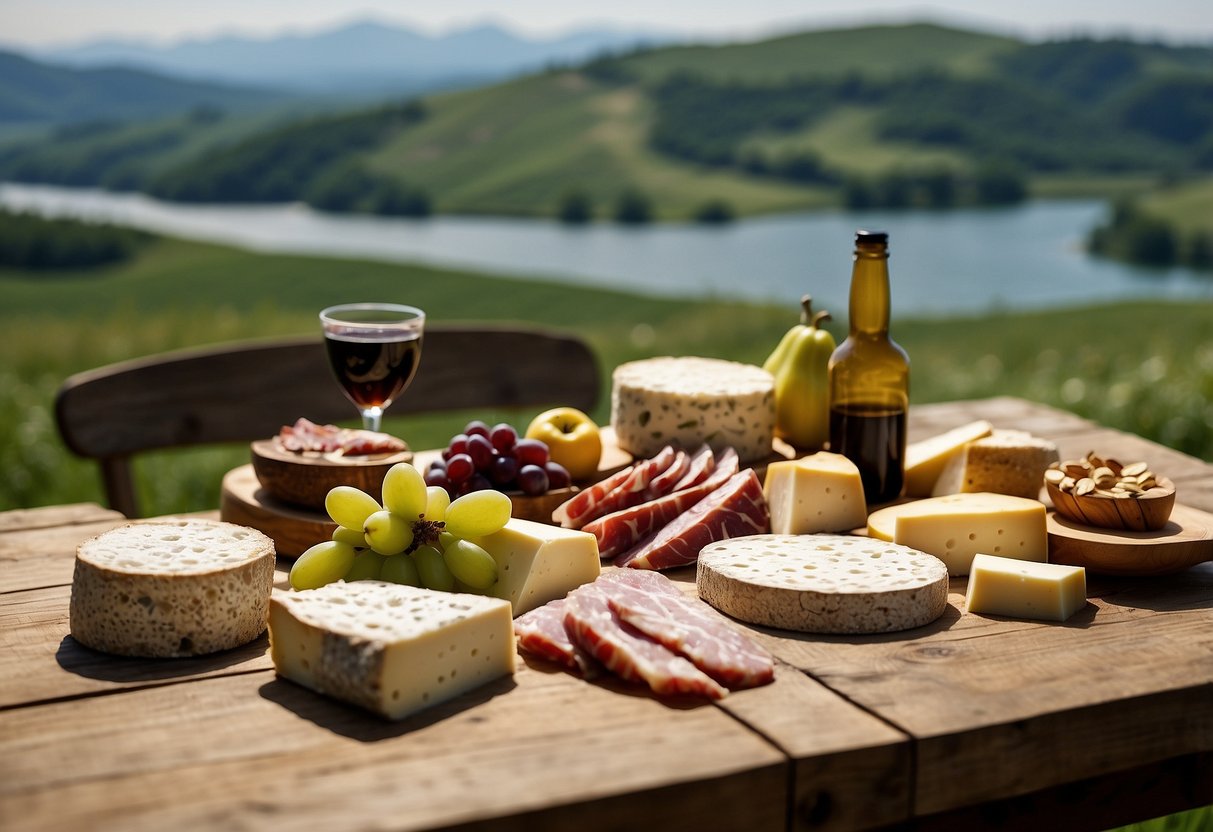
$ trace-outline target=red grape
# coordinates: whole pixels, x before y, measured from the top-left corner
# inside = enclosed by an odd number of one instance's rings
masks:
[[[469,480],[475,472],[475,466],[472,457],[466,454],[454,454],[447,462],[447,467],[446,471],[447,477],[452,484],[461,484]]]
[[[549,461],[544,467],[549,479],[549,489],[567,488],[571,483],[571,478],[569,473],[565,467],[553,461]]]
[[[514,427],[506,423],[498,423],[491,430],[489,437],[494,448],[500,451],[505,451],[512,448],[518,439],[518,434]]]
[[[549,480],[547,472],[537,465],[527,464],[520,468],[517,479],[519,487],[527,496],[536,496],[548,492]]]
[[[467,453],[467,448],[468,436],[462,433],[453,436],[448,445],[448,449],[452,455]]]
[[[465,483],[469,491],[490,490],[494,487],[492,484],[483,474],[477,473]]]
[[[445,472],[446,468],[446,459],[437,459],[432,461],[431,461],[427,469],[428,471],[437,470]]]
[[[452,485],[449,480],[445,471],[436,469],[432,469],[424,475],[424,480],[427,486],[438,486],[448,491],[448,495],[452,489]]]
[[[488,438],[491,433],[487,424],[480,420],[473,420],[466,425],[464,432],[468,437],[475,435],[479,435]]]
[[[519,468],[518,461],[512,456],[500,455],[495,457],[488,473],[490,480],[496,485],[502,487],[508,486],[516,478]]]
[[[493,447],[488,439],[482,435],[476,434],[469,436],[467,443],[467,452],[474,464],[477,471],[485,471],[492,463],[494,455]]]
[[[522,465],[534,465],[541,468],[549,461],[549,450],[547,445],[540,440],[525,438],[517,441],[514,447],[515,455]]]

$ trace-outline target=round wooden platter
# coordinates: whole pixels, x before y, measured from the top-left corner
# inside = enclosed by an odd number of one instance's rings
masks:
[[[257,480],[266,491],[281,501],[316,510],[323,510],[325,497],[330,489],[338,485],[350,485],[367,492],[379,499],[382,481],[388,470],[396,463],[412,460],[413,454],[409,451],[353,457],[314,452],[294,453],[281,449],[273,439],[254,441],[251,445],[252,466]]]
[[[274,541],[278,555],[294,558],[314,544],[330,538],[336,526],[322,510],[310,509],[283,501],[264,488],[250,464],[233,469],[224,476],[221,493],[220,516],[222,520],[258,529]],[[559,505],[572,497],[578,489],[574,487],[552,491],[537,497],[511,494],[513,517],[551,524],[552,511]]]
[[[1080,566],[1101,574],[1128,576],[1149,576],[1176,573],[1206,561],[1213,561],[1213,514],[1176,503],[1166,525],[1158,531],[1126,531],[1101,528],[1079,524],[1054,511],[1049,512],[1047,522],[1049,562]]]

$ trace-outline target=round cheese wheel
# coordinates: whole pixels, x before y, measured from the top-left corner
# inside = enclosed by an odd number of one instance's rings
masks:
[[[651,457],[672,442],[688,449],[707,442],[716,451],[732,446],[742,460],[760,460],[771,455],[775,419],[774,378],[761,367],[723,360],[694,357],[662,357],[625,363],[616,368],[612,376],[611,423],[620,447],[638,457]]]
[[[236,647],[256,639],[266,628],[275,567],[275,550],[272,540],[257,530],[201,518],[128,524],[91,538],[78,546],[70,607],[71,636],[89,648],[120,655],[147,657],[174,657],[200,655]]]
[[[812,535],[763,535],[735,538],[707,545],[700,553],[697,570],[697,587],[700,597],[726,614],[745,622],[801,632],[862,634],[888,632],[920,627],[938,618],[947,606],[948,570],[940,559],[900,545],[865,538],[839,535],[816,534]]]

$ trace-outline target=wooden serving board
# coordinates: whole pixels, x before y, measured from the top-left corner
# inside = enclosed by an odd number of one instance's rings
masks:
[[[253,441],[250,448],[253,469],[260,484],[278,500],[317,510],[323,509],[325,497],[331,488],[340,485],[351,485],[369,493],[378,499],[383,478],[394,464],[411,460],[414,456],[410,451],[355,457],[340,456],[314,452],[294,453],[281,449],[273,439]]]
[[[1213,514],[1176,503],[1166,525],[1158,531],[1121,531],[1078,524],[1055,511],[1050,511],[1047,518],[1049,562],[1086,567],[1091,572],[1125,576],[1149,576],[1176,573],[1206,561],[1213,561]]]

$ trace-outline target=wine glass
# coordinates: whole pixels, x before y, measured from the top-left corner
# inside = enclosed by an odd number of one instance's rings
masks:
[[[422,310],[407,305],[380,303],[355,303],[328,307],[319,313],[331,367],[345,394],[360,411],[365,430],[379,431],[382,413],[410,383],[416,372],[421,353],[425,316]]]

